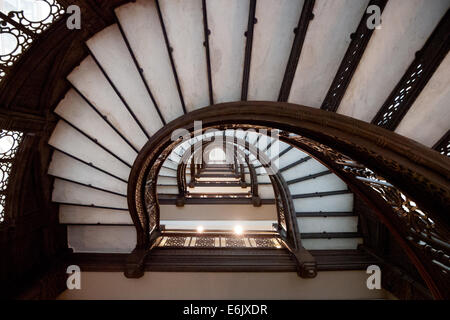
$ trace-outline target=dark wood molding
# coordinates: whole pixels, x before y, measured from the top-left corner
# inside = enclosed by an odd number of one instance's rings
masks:
[[[161,272],[296,272],[296,267],[293,258],[286,249],[267,249],[263,250],[255,249],[225,250],[221,249],[198,249],[172,248],[168,249],[156,248],[145,259],[145,271]],[[318,271],[364,270],[370,265],[380,261],[361,250],[312,250],[311,253],[317,261]],[[127,258],[129,254],[75,253],[68,257],[66,264],[74,264],[79,265],[82,271],[91,272],[122,272]]]
[[[279,94],[278,101],[281,102],[285,102],[288,100],[290,92],[300,57],[307,31],[310,21],[314,18],[313,9],[315,4],[315,0],[305,0],[302,9],[298,24],[294,31],[295,35],[291,51],[287,64]]]
[[[0,289],[0,299],[31,300],[55,300],[61,293],[67,289],[66,281],[68,276],[66,262],[68,253],[65,253],[42,263],[34,270],[16,282],[12,282],[4,283]]]
[[[19,23],[8,15],[7,15],[2,12],[0,12],[0,18],[13,26],[32,39],[35,40],[35,38],[39,35],[34,33],[27,28],[21,24]]]
[[[24,112],[0,109],[0,128],[6,130],[19,131],[32,134],[37,133],[44,130],[48,126],[52,126],[56,125],[57,118],[53,116],[45,117]]]
[[[252,199],[253,198],[201,198],[203,199],[196,198],[184,198],[184,204],[199,204],[203,205],[214,204],[225,204],[230,205],[237,204],[235,205],[244,204],[253,204]],[[166,198],[159,196],[158,198],[159,204],[164,205],[177,205],[177,198]],[[261,205],[271,205],[275,204],[275,199],[261,199]]]
[[[54,23],[34,41],[33,45],[28,49],[12,67],[9,73],[0,84],[0,108],[15,110],[17,106],[21,106],[36,114],[45,115],[56,106],[68,90],[68,84],[65,78],[88,54],[86,49],[83,45],[86,40],[96,33],[114,22],[114,8],[129,1],[127,0],[92,1],[82,0],[66,0],[58,2],[64,5],[79,5],[83,19],[83,28],[79,30],[69,30],[66,26],[66,21],[64,17]]]
[[[394,131],[422,91],[449,51],[450,47],[450,8],[439,23],[421,50],[418,51],[414,60],[373,119],[371,123],[392,131]]]
[[[52,178],[46,175],[46,166],[49,162],[51,151],[46,144],[52,128],[46,128],[35,134],[25,134],[14,162],[7,191],[8,202],[5,209],[6,219],[0,226],[0,289],[0,296],[7,298],[28,298],[33,297],[43,299],[54,298],[60,291],[60,277],[58,271],[53,262],[54,258],[67,247],[67,237],[64,226],[58,225],[58,207],[51,202],[51,192]]]
[[[367,21],[371,14],[367,13],[367,10],[365,10],[361,20],[355,32],[349,36],[352,40],[343,58],[332,83],[322,104],[321,109],[329,111],[336,112],[345,93],[364,53],[368,43],[374,31],[374,29],[367,28]],[[383,11],[388,0],[371,0],[367,6],[376,5]]]

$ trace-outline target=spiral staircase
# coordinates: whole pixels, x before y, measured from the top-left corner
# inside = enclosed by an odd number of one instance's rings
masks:
[[[68,245],[79,253],[130,253],[136,245],[136,232],[128,211],[127,186],[130,171],[139,152],[153,134],[175,119],[194,110],[219,103],[244,100],[253,101],[280,101],[280,92],[303,11],[308,9],[306,1],[241,0],[203,1],[138,0],[115,9],[116,23],[99,32],[86,42],[89,54],[67,77],[72,87],[54,111],[60,119],[48,143],[55,150],[47,173],[55,177],[52,200],[59,205],[59,222],[68,226]],[[278,169],[287,185],[294,204],[303,246],[309,250],[354,250],[363,243],[358,216],[354,210],[354,196],[345,183],[324,165],[303,151],[258,132],[239,136],[275,161]],[[381,29],[375,30],[337,110],[341,114],[369,122],[375,117],[379,109],[448,9],[450,1],[408,1],[392,0],[387,2],[383,12]],[[182,154],[177,148],[164,163],[158,177],[158,198],[161,205],[161,224],[170,229],[194,229],[200,225],[206,228],[231,230],[237,222],[247,230],[270,230],[276,221],[275,197],[268,174],[257,158],[251,160],[257,171],[258,194],[262,206],[254,206],[248,194],[249,190],[236,186],[239,179],[228,173],[229,167],[204,167],[183,208],[177,205],[176,197],[178,193],[177,170]],[[351,41],[350,35],[355,31],[370,1],[343,0],[339,1],[316,1],[305,37],[301,54],[286,101],[316,108],[321,107]],[[395,131],[430,147],[444,135],[450,122],[448,107],[450,96],[448,81],[450,61],[447,55]],[[250,172],[246,167],[245,182],[250,185]],[[419,68],[411,78],[413,83],[422,72]],[[238,137],[238,130],[227,130],[227,134]],[[247,46],[250,35],[253,41],[250,53]],[[192,178],[188,167],[186,174],[188,181]],[[225,187],[223,177],[232,184]],[[242,79],[248,79],[248,85],[244,87]],[[215,184],[214,191],[204,191]],[[256,18],[251,22],[252,11]]]
[[[450,0],[10,0],[0,2],[0,123],[2,137],[0,211],[0,296],[30,299],[69,298],[198,298],[202,299],[297,298],[391,298],[390,293],[401,299],[447,299],[450,295],[449,275],[450,131],[449,103]],[[375,264],[381,268],[381,290],[368,290],[366,267]],[[74,265],[82,269],[82,290],[66,290],[67,273]],[[190,133],[169,139],[179,128]],[[205,131],[194,128],[201,118]],[[76,24],[77,17],[81,18],[81,30]]]

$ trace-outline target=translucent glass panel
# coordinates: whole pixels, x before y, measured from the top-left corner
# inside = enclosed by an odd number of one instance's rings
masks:
[[[6,202],[6,192],[13,162],[13,160],[18,150],[21,141],[23,136],[23,133],[15,131],[2,130],[0,134],[0,223],[4,221],[4,210]]]

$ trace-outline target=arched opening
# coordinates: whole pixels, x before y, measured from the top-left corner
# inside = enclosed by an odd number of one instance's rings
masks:
[[[35,272],[36,263],[48,263],[48,258],[63,261],[58,272],[63,288],[66,265],[80,265],[83,271],[115,271],[122,281],[125,263],[130,276],[156,271],[244,271],[253,276],[261,271],[296,272],[308,278],[327,269],[347,279],[346,270],[359,273],[357,298],[374,297],[365,284],[367,265],[376,264],[382,266],[383,287],[404,297],[448,298],[449,220],[449,163],[442,155],[449,155],[448,39],[449,21],[448,1],[417,0],[413,10],[407,10],[399,1],[373,0],[363,3],[352,1],[287,1],[111,0],[107,1],[9,0],[0,4],[0,122],[3,130],[23,134],[16,161],[1,149],[0,245],[2,258],[0,277],[0,289],[22,287]],[[319,298],[325,297],[328,287],[318,280],[289,279],[280,292],[292,283],[302,284],[290,297],[312,297],[300,281],[308,281],[321,288]],[[197,135],[212,136],[192,124],[203,119],[205,129],[214,128],[233,141],[215,145]],[[82,10],[82,31],[68,28],[66,9],[69,2]],[[382,32],[367,25],[371,5],[377,5],[383,14]],[[186,128],[192,142],[168,138],[170,131]],[[209,149],[221,148],[226,156],[211,160]],[[205,143],[203,153],[196,146]],[[264,228],[254,226],[263,220]],[[415,141],[399,138],[398,133]]]
[[[441,218],[432,208],[441,205],[445,208],[449,203],[441,202],[437,197],[433,203],[414,190],[417,180],[407,175],[402,176],[403,180],[398,180],[398,171],[392,176],[392,166],[386,166],[378,157],[368,158],[360,150],[359,146],[352,143],[355,128],[335,130],[334,121],[346,122],[345,118],[331,117],[322,111],[299,106],[283,104],[280,113],[280,105],[271,103],[240,102],[220,105],[213,114],[213,107],[205,108],[189,114],[174,121],[161,131],[146,144],[132,170],[129,188],[129,207],[138,232],[138,241],[135,251],[130,257],[134,261],[136,256],[146,255],[146,243],[154,241],[154,237],[159,235],[159,209],[157,204],[149,206],[156,197],[156,177],[164,160],[175,146],[181,142],[183,137],[188,137],[195,132],[193,119],[203,121],[204,130],[214,126],[221,119],[221,127],[226,129],[227,125],[235,127],[246,127],[250,125],[260,128],[286,130],[279,133],[279,139],[301,148],[320,160],[348,183],[350,188],[372,206],[387,225],[392,233],[398,235],[397,239],[432,290],[437,294],[442,290],[446,291],[436,279],[440,277],[438,265],[417,258],[423,254],[417,247],[415,240],[407,240],[411,231],[402,228],[395,220],[402,219],[397,213],[399,209],[396,203],[401,196],[411,206],[403,212],[415,216],[427,211],[428,216],[422,223],[433,223],[436,232],[440,226],[435,222]],[[411,166],[418,159],[412,159],[401,153],[401,146],[409,144],[400,136],[384,141],[385,149],[383,157],[407,167]],[[372,152],[379,152],[378,141],[383,134],[361,122],[361,135],[365,136],[364,146]],[[129,276],[139,276],[142,272],[142,265],[130,263],[127,271]],[[302,255],[298,252],[297,261],[300,274],[302,268]],[[398,182],[402,189],[402,193],[395,189],[389,180]],[[435,182],[445,188],[446,183],[437,176]],[[302,248],[299,236],[293,244],[298,249]],[[173,132],[183,127],[180,133],[174,135],[180,138],[174,141]],[[424,157],[435,157],[434,153],[424,151]],[[140,183],[143,179],[154,182],[144,186]],[[296,117],[300,108],[302,112],[301,120]],[[332,141],[334,149],[329,148],[326,144]],[[259,114],[253,116],[254,108],[258,108]],[[143,211],[135,208],[150,208],[149,212]],[[446,170],[443,161],[439,170]],[[328,118],[325,126],[323,122],[323,118]],[[366,130],[371,131],[374,135],[367,134]],[[417,233],[412,239],[417,238]],[[440,230],[445,233],[445,229]]]
[[[225,164],[227,159],[226,156],[226,155],[222,148],[218,147],[216,147],[209,152],[208,163],[215,164]]]

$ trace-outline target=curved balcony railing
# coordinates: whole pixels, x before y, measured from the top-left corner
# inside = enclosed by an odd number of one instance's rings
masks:
[[[236,102],[213,106],[194,111],[170,123],[154,135],[141,151],[133,167],[129,180],[128,201],[130,211],[137,230],[138,240],[137,249],[145,248],[152,237],[152,232],[158,230],[159,208],[156,196],[156,177],[163,160],[180,141],[171,141],[171,132],[180,127],[193,132],[194,120],[203,122],[203,129],[220,126],[220,129],[258,127],[282,130],[279,139],[305,151],[325,165],[347,183],[350,189],[357,194],[372,207],[414,264],[436,298],[450,297],[448,251],[450,199],[450,159],[430,149],[394,133],[367,123],[344,116],[293,104],[266,102]]]

